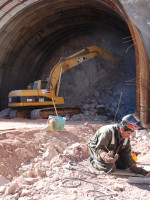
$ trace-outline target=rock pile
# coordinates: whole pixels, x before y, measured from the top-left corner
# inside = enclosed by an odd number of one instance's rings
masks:
[[[121,119],[124,115],[132,113],[136,113],[136,100],[135,87],[130,86],[130,88],[121,83],[120,84],[116,83],[118,84],[113,84],[112,86],[94,91],[91,95],[83,100],[82,99],[82,103],[80,106],[81,110],[81,114],[70,117],[66,116],[66,119],[72,121],[77,121],[86,120],[97,121],[102,120],[104,121],[109,120],[113,120],[117,122],[121,120]]]
[[[108,195],[108,188],[110,188],[113,193],[117,195],[118,199],[130,199],[131,195],[135,199],[148,200],[149,192],[149,186],[138,187],[127,183],[127,179],[118,176],[108,175],[102,176],[102,174],[91,166],[88,160],[89,155],[88,146],[88,142],[95,133],[96,130],[106,123],[100,124],[95,122],[93,123],[85,122],[87,123],[75,122],[66,122],[69,124],[65,126],[65,130],[61,132],[51,132],[47,133],[41,128],[42,132],[36,129],[32,131],[23,127],[21,132],[13,133],[8,133],[3,136],[3,143],[9,143],[9,148],[11,138],[15,139],[15,144],[18,143],[18,147],[8,149],[15,153],[16,161],[17,161],[18,152],[20,155],[19,159],[22,163],[21,156],[22,154],[24,157],[24,162],[16,168],[16,174],[10,181],[3,177],[0,177],[0,184],[2,180],[4,184],[0,186],[0,199],[3,200],[40,200],[38,199],[47,200],[61,200],[63,199],[68,200],[85,199],[85,193],[92,191],[106,191]],[[144,164],[149,163],[150,149],[149,139],[150,137],[150,132],[139,131],[131,138],[132,150],[140,152],[139,159]],[[9,157],[13,157],[6,150],[4,157],[8,163],[10,162]],[[27,149],[21,148],[20,144],[28,143],[29,141],[31,142]],[[31,155],[31,144],[34,144],[36,151],[35,155]],[[93,199],[96,194],[94,193],[88,198]],[[86,181],[79,184],[79,178]],[[92,172],[98,173],[98,176],[91,173]],[[68,182],[66,181],[65,177],[68,177]],[[25,158],[29,161],[30,162],[25,162]],[[97,187],[98,183],[101,187]],[[37,125],[39,128],[39,121]],[[94,186],[90,183],[94,183]],[[42,123],[40,126],[43,127]]]

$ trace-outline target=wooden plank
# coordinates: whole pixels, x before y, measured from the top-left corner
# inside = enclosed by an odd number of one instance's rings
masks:
[[[113,172],[111,172],[111,174],[116,175],[130,176],[133,176],[136,177],[134,176],[139,177],[146,177],[140,174],[137,174],[129,171],[127,170],[117,169]]]
[[[0,132],[0,135],[11,132],[14,132],[18,130],[10,130],[8,131]]]
[[[12,130],[16,130],[16,128],[10,128],[8,129],[0,129],[0,131],[5,131]]]
[[[128,177],[128,182],[131,183],[144,184],[150,184],[150,178],[148,177]]]

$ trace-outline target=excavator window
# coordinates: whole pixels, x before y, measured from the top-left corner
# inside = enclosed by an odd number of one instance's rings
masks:
[[[47,83],[48,82],[44,80],[42,81],[41,82],[41,89],[46,89]]]
[[[38,89],[38,81],[35,81],[33,87],[34,90]]]

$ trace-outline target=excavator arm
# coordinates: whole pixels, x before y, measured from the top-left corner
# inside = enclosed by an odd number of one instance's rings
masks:
[[[87,61],[95,57],[100,57],[104,59],[108,60],[111,62],[115,63],[117,62],[117,58],[114,57],[111,52],[108,51],[97,46],[90,46],[66,58],[65,57],[63,61],[60,61],[55,65],[50,74],[48,81],[47,88],[49,88],[53,90],[57,98],[59,92],[61,75],[68,70],[74,67],[79,65],[79,64]]]

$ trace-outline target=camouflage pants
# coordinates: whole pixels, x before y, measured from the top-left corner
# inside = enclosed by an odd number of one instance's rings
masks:
[[[127,164],[125,163],[123,158],[119,157],[119,158],[116,162],[115,164],[109,163],[104,162],[100,157],[100,156],[95,153],[95,151],[93,151],[93,149],[89,147],[90,152],[91,156],[89,159],[89,160],[93,167],[99,170],[101,170],[107,172],[110,170],[113,171],[115,171],[116,168],[120,169],[124,169],[129,168],[125,165]]]
[[[106,163],[102,161],[97,161],[99,160],[94,159],[91,157],[90,156],[89,160],[92,166],[97,169],[100,170],[107,172],[110,171],[108,170],[114,171],[116,168],[115,164]]]

